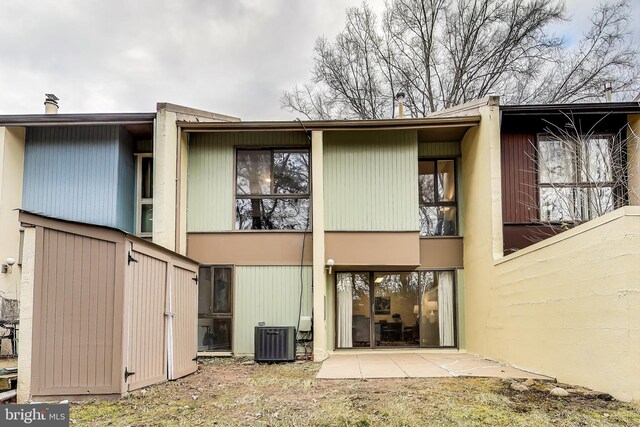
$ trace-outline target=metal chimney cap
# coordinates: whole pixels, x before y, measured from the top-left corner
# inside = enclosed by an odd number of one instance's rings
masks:
[[[59,99],[55,94],[45,94],[46,98],[45,102],[52,102],[56,104]]]

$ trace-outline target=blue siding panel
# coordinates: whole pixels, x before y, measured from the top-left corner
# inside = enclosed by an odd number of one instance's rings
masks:
[[[134,234],[135,221],[136,195],[135,187],[136,183],[134,149],[134,142],[133,137],[121,126],[118,150],[118,169],[117,202],[116,223],[118,228]]]
[[[67,126],[28,128],[26,136],[23,193],[23,209],[52,217],[132,230],[133,216],[128,211],[133,208],[133,202],[125,203],[126,197],[125,187],[130,186],[129,192],[135,197],[133,158],[128,163],[123,159],[128,155],[124,151],[121,141],[121,130],[119,126]]]

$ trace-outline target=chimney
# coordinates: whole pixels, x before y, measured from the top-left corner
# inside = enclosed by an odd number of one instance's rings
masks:
[[[45,114],[57,114],[58,112],[59,106],[57,101],[60,99],[53,94],[45,94],[46,98],[44,103],[45,107]]]
[[[604,85],[604,90],[606,102],[612,102],[613,98],[612,93],[612,86],[611,82],[606,82]]]
[[[400,119],[404,118],[404,109],[405,93],[403,92],[398,92],[395,97],[397,102],[398,102],[398,115]]]

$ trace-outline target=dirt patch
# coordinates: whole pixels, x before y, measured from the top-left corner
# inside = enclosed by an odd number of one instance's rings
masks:
[[[211,359],[202,363],[197,373],[188,377],[138,391],[116,402],[91,402],[71,405],[71,418],[79,425],[149,426],[158,425],[208,426],[212,425],[233,426],[259,425],[264,426],[478,426],[577,426],[640,425],[640,406],[599,398],[588,390],[565,385],[572,392],[568,398],[549,397],[548,390],[558,384],[536,382],[527,392],[516,392],[510,388],[511,381],[492,378],[428,378],[353,380],[316,380],[315,375],[321,365],[308,362],[302,363],[266,365],[235,359]]]

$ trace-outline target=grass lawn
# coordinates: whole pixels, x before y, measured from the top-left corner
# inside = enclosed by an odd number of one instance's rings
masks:
[[[516,392],[510,388],[510,381],[493,378],[450,378],[351,380],[314,380],[319,364],[305,363],[266,365],[245,363],[236,359],[210,359],[202,362],[198,373],[179,380],[150,387],[117,401],[71,404],[71,419],[78,425],[150,426],[154,425],[211,426],[245,426],[249,425],[278,426],[537,426],[579,426],[640,425],[640,405],[600,399],[578,387],[563,386],[573,392],[567,398],[552,397],[547,392],[557,384],[539,381],[527,392]]]

